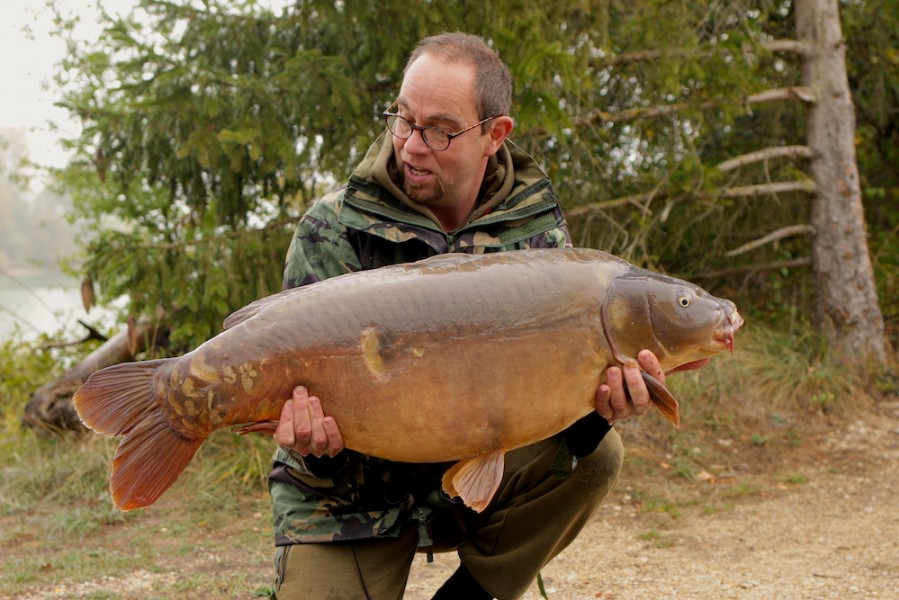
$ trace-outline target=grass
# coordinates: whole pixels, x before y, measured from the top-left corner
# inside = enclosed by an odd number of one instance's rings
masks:
[[[111,598],[229,598],[266,596],[270,570],[271,529],[265,481],[273,443],[259,436],[240,437],[226,432],[214,434],[169,493],[151,509],[124,513],[113,506],[108,493],[108,470],[118,441],[89,433],[51,435],[24,428],[20,421],[32,390],[56,376],[80,357],[70,350],[37,351],[33,345],[8,342],[0,346],[0,528],[0,598],[20,597],[36,586],[52,597]],[[171,575],[193,563],[197,567],[189,577]],[[259,564],[254,575],[241,562]]]
[[[106,598],[267,597],[272,557],[270,511],[265,482],[274,442],[261,436],[240,436],[218,431],[201,448],[182,478],[151,508],[123,514],[112,506],[107,489],[108,468],[118,442],[94,434],[51,436],[20,427],[21,417],[31,391],[79,358],[78,350],[66,349],[44,352],[9,342],[0,348],[0,598],[21,596],[33,590],[61,590],[59,597]],[[803,447],[810,418],[845,415],[869,397],[864,373],[848,372],[834,362],[815,335],[792,337],[778,332],[758,331],[741,336],[735,356],[719,356],[704,370],[670,376],[669,385],[681,402],[683,426],[677,431],[657,415],[618,424],[628,450],[623,485],[629,485],[628,501],[638,507],[643,541],[659,546],[671,545],[675,538],[666,532],[688,513],[717,514],[768,493],[766,486],[744,475],[743,463],[771,474],[779,485],[803,485],[809,478],[801,470],[783,466],[782,457]],[[877,385],[896,391],[895,375],[877,378]]]

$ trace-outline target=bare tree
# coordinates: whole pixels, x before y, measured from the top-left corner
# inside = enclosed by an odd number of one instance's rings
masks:
[[[888,352],[883,319],[877,296],[874,275],[869,253],[855,149],[855,114],[848,82],[845,60],[845,44],[842,34],[837,0],[795,0],[798,39],[810,49],[804,56],[802,71],[803,83],[816,91],[816,101],[808,105],[808,145],[814,153],[811,166],[816,188],[812,209],[811,222],[815,232],[812,244],[812,259],[818,294],[818,319],[835,349],[850,359],[860,361],[871,359],[886,364]]]

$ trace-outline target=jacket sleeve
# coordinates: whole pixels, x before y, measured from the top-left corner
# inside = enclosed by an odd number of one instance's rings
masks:
[[[596,412],[592,412],[573,424],[561,434],[564,439],[571,454],[580,459],[594,452],[602,440],[612,427],[606,419]]]
[[[592,454],[612,427],[599,413],[593,412],[584,417],[559,434],[566,443],[569,452],[576,457],[580,458]],[[572,247],[571,236],[566,222],[560,208],[556,209],[557,226],[541,234],[530,242],[529,247]]]
[[[361,269],[358,258],[348,240],[346,229],[339,224],[340,199],[343,193],[339,191],[321,198],[304,214],[297,226],[287,254],[283,282],[283,289],[298,287]],[[274,460],[321,478],[334,476],[346,463],[351,451],[345,450],[332,458],[327,457],[301,456],[293,450],[280,448]]]
[[[298,224],[288,250],[282,288],[287,289],[297,287],[361,269],[360,262],[348,239],[346,228],[339,224],[340,200],[343,192],[337,192],[321,198],[305,213]]]

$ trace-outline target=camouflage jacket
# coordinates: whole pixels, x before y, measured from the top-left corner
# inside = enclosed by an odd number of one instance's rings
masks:
[[[532,158],[508,141],[489,163],[479,203],[468,222],[456,231],[444,232],[428,209],[410,200],[395,184],[392,142],[387,133],[374,143],[345,186],[316,201],[300,220],[287,257],[283,287],[301,286],[348,272],[423,259],[433,255],[452,252],[478,253],[571,245],[564,217],[548,178]],[[423,516],[433,508],[454,505],[440,490],[440,478],[449,464],[417,464],[397,463],[345,450],[334,458],[301,457],[281,448],[276,452],[270,484],[275,522],[276,545],[344,540],[397,535],[402,522]],[[593,437],[593,448],[608,428]]]

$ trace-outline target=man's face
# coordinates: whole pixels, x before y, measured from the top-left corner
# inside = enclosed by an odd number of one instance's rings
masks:
[[[449,222],[443,216],[452,214],[465,219],[473,210],[489,156],[495,153],[502,141],[497,142],[489,133],[485,134],[480,126],[453,139],[445,151],[434,151],[424,143],[420,132],[415,130],[409,139],[393,138],[396,161],[402,180],[402,189],[415,201],[429,206],[446,226]],[[475,67],[468,63],[446,61],[425,53],[408,68],[397,101],[396,112],[415,125],[440,127],[450,133],[458,132],[481,120],[475,104],[474,93]]]

